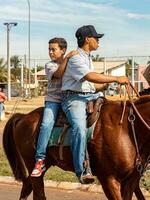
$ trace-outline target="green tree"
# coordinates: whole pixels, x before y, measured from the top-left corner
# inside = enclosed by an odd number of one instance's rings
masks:
[[[17,68],[21,65],[20,64],[21,59],[20,61],[19,56],[15,55],[10,58],[10,63],[12,67]]]
[[[126,75],[130,78],[131,78],[132,70],[132,59],[128,59],[128,60],[125,65],[126,65]],[[137,77],[136,73],[138,65],[138,63],[134,62],[135,74],[135,79]]]
[[[36,68],[37,68],[37,72],[43,70],[45,68],[43,66],[39,65],[37,65]],[[32,68],[31,72],[34,73],[35,73],[35,68]]]
[[[93,61],[97,62],[100,61],[98,62],[103,61],[104,58],[102,56],[101,58],[99,54],[98,54],[95,56],[92,55],[92,59]]]
[[[0,58],[0,82],[6,82],[7,80],[7,76],[6,63],[4,60],[4,58]]]

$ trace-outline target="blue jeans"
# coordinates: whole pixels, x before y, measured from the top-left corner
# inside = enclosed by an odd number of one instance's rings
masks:
[[[71,132],[70,130],[71,138],[71,148],[73,156],[73,162],[75,170],[76,175],[79,177],[82,173],[84,170],[83,164],[85,160],[86,139],[86,134],[87,130],[86,125],[86,120],[87,116],[86,109],[86,105],[87,101],[94,99],[95,99],[100,95],[96,94],[83,95],[81,94],[70,94],[64,93],[62,96],[62,107],[64,111],[67,116],[68,120],[71,125]]]
[[[47,147],[51,134],[53,128],[55,123],[59,108],[60,108],[61,104],[62,103],[51,102],[47,102],[49,101],[45,102],[45,106],[43,116],[42,122],[40,127],[40,131],[38,139],[36,154],[35,159],[36,157],[36,162],[39,159],[45,159],[46,155],[46,151]]]
[[[4,105],[1,101],[0,103],[0,121],[2,119],[4,110]]]

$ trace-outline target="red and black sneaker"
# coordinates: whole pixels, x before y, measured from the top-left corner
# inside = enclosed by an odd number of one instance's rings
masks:
[[[31,177],[37,177],[41,176],[41,175],[46,169],[45,164],[45,160],[39,159],[36,163],[34,168],[31,174]]]

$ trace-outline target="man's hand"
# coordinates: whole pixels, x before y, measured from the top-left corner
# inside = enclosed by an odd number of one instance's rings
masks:
[[[129,82],[129,79],[125,76],[119,76],[118,78],[117,76],[117,81],[116,82],[120,84],[127,84],[128,86]]]

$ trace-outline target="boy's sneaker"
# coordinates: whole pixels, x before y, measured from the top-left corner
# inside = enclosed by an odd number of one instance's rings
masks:
[[[36,163],[34,168],[31,174],[31,177],[37,177],[41,176],[41,175],[46,169],[45,164],[45,160],[39,159]]]
[[[80,183],[83,184],[90,184],[94,182],[94,178],[92,174],[90,173],[84,173],[86,174],[81,174],[81,176],[79,178]]]

